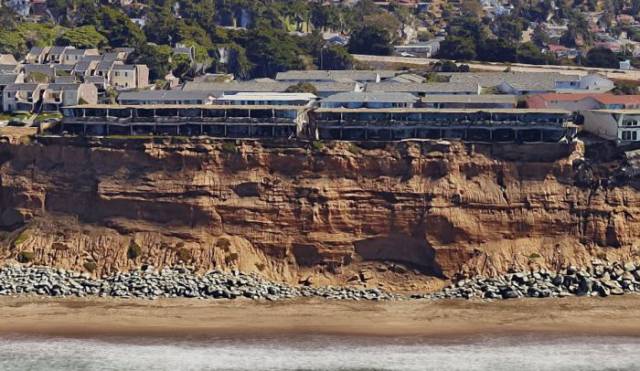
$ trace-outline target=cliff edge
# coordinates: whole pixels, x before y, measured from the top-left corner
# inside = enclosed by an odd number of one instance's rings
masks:
[[[619,179],[622,160],[604,150],[586,151],[583,143],[522,145],[514,144],[479,145],[456,142],[348,143],[270,143],[249,141],[221,142],[212,140],[39,138],[35,143],[0,143],[0,260],[12,260],[82,270],[98,275],[145,264],[161,266],[185,263],[202,270],[214,269],[257,272],[270,279],[303,284],[349,284],[398,290],[436,290],[448,278],[461,275],[502,273],[511,267],[541,266],[555,268],[568,264],[587,265],[593,258],[635,260],[640,231],[640,195],[632,179]]]

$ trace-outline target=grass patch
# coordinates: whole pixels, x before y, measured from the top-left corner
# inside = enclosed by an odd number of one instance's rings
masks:
[[[34,252],[28,251],[23,251],[19,253],[17,257],[18,262],[23,263],[28,263],[34,260],[35,256]]]
[[[61,114],[57,112],[52,112],[50,113],[42,113],[37,116],[35,120],[38,121],[42,121],[50,119],[62,119],[62,114]]]
[[[29,237],[27,231],[24,231],[20,233],[14,241],[14,245],[17,246],[18,246],[26,241]]]
[[[541,255],[537,253],[533,253],[529,255],[529,259],[532,260],[541,258]]]
[[[323,142],[318,140],[312,142],[312,148],[317,151],[323,150],[325,146]]]
[[[234,154],[238,152],[238,150],[236,144],[232,142],[224,142],[222,145],[222,151],[226,153],[230,153]]]
[[[355,155],[356,155],[360,154],[361,150],[361,148],[355,144],[351,143],[349,145],[348,151]]]
[[[132,240],[129,245],[127,252],[127,257],[132,260],[134,260],[141,255],[142,251],[141,248],[136,242]]]

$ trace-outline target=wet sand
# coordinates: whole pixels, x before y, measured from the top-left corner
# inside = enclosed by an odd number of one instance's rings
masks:
[[[61,299],[32,297],[12,298],[0,298],[0,336],[12,334],[82,337],[113,336],[152,336],[169,337],[285,335],[310,334],[368,336],[421,336],[443,338],[448,336],[532,333],[565,335],[640,336],[640,295],[629,295],[620,297],[600,298],[529,299],[490,302],[472,301],[416,301],[375,303],[319,300],[303,300],[272,302],[256,302],[248,300],[216,301],[177,299],[155,301],[69,298]]]

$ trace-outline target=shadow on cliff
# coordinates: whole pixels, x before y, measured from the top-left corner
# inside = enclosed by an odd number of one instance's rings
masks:
[[[442,278],[444,277],[442,269],[436,260],[436,253],[434,248],[428,244],[426,240],[400,234],[396,234],[382,237],[377,237],[361,240],[354,243],[356,252],[364,261],[383,261],[400,263],[406,265],[411,268],[419,270],[421,273]]]

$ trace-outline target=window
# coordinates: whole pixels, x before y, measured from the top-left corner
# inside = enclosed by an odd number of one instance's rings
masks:
[[[115,76],[118,77],[119,76],[119,72],[115,72]]]
[[[636,141],[638,137],[637,136],[637,131],[631,131],[625,130],[627,131],[623,131],[621,135],[623,141]]]
[[[124,72],[124,76],[127,77],[128,77],[128,72]]]

